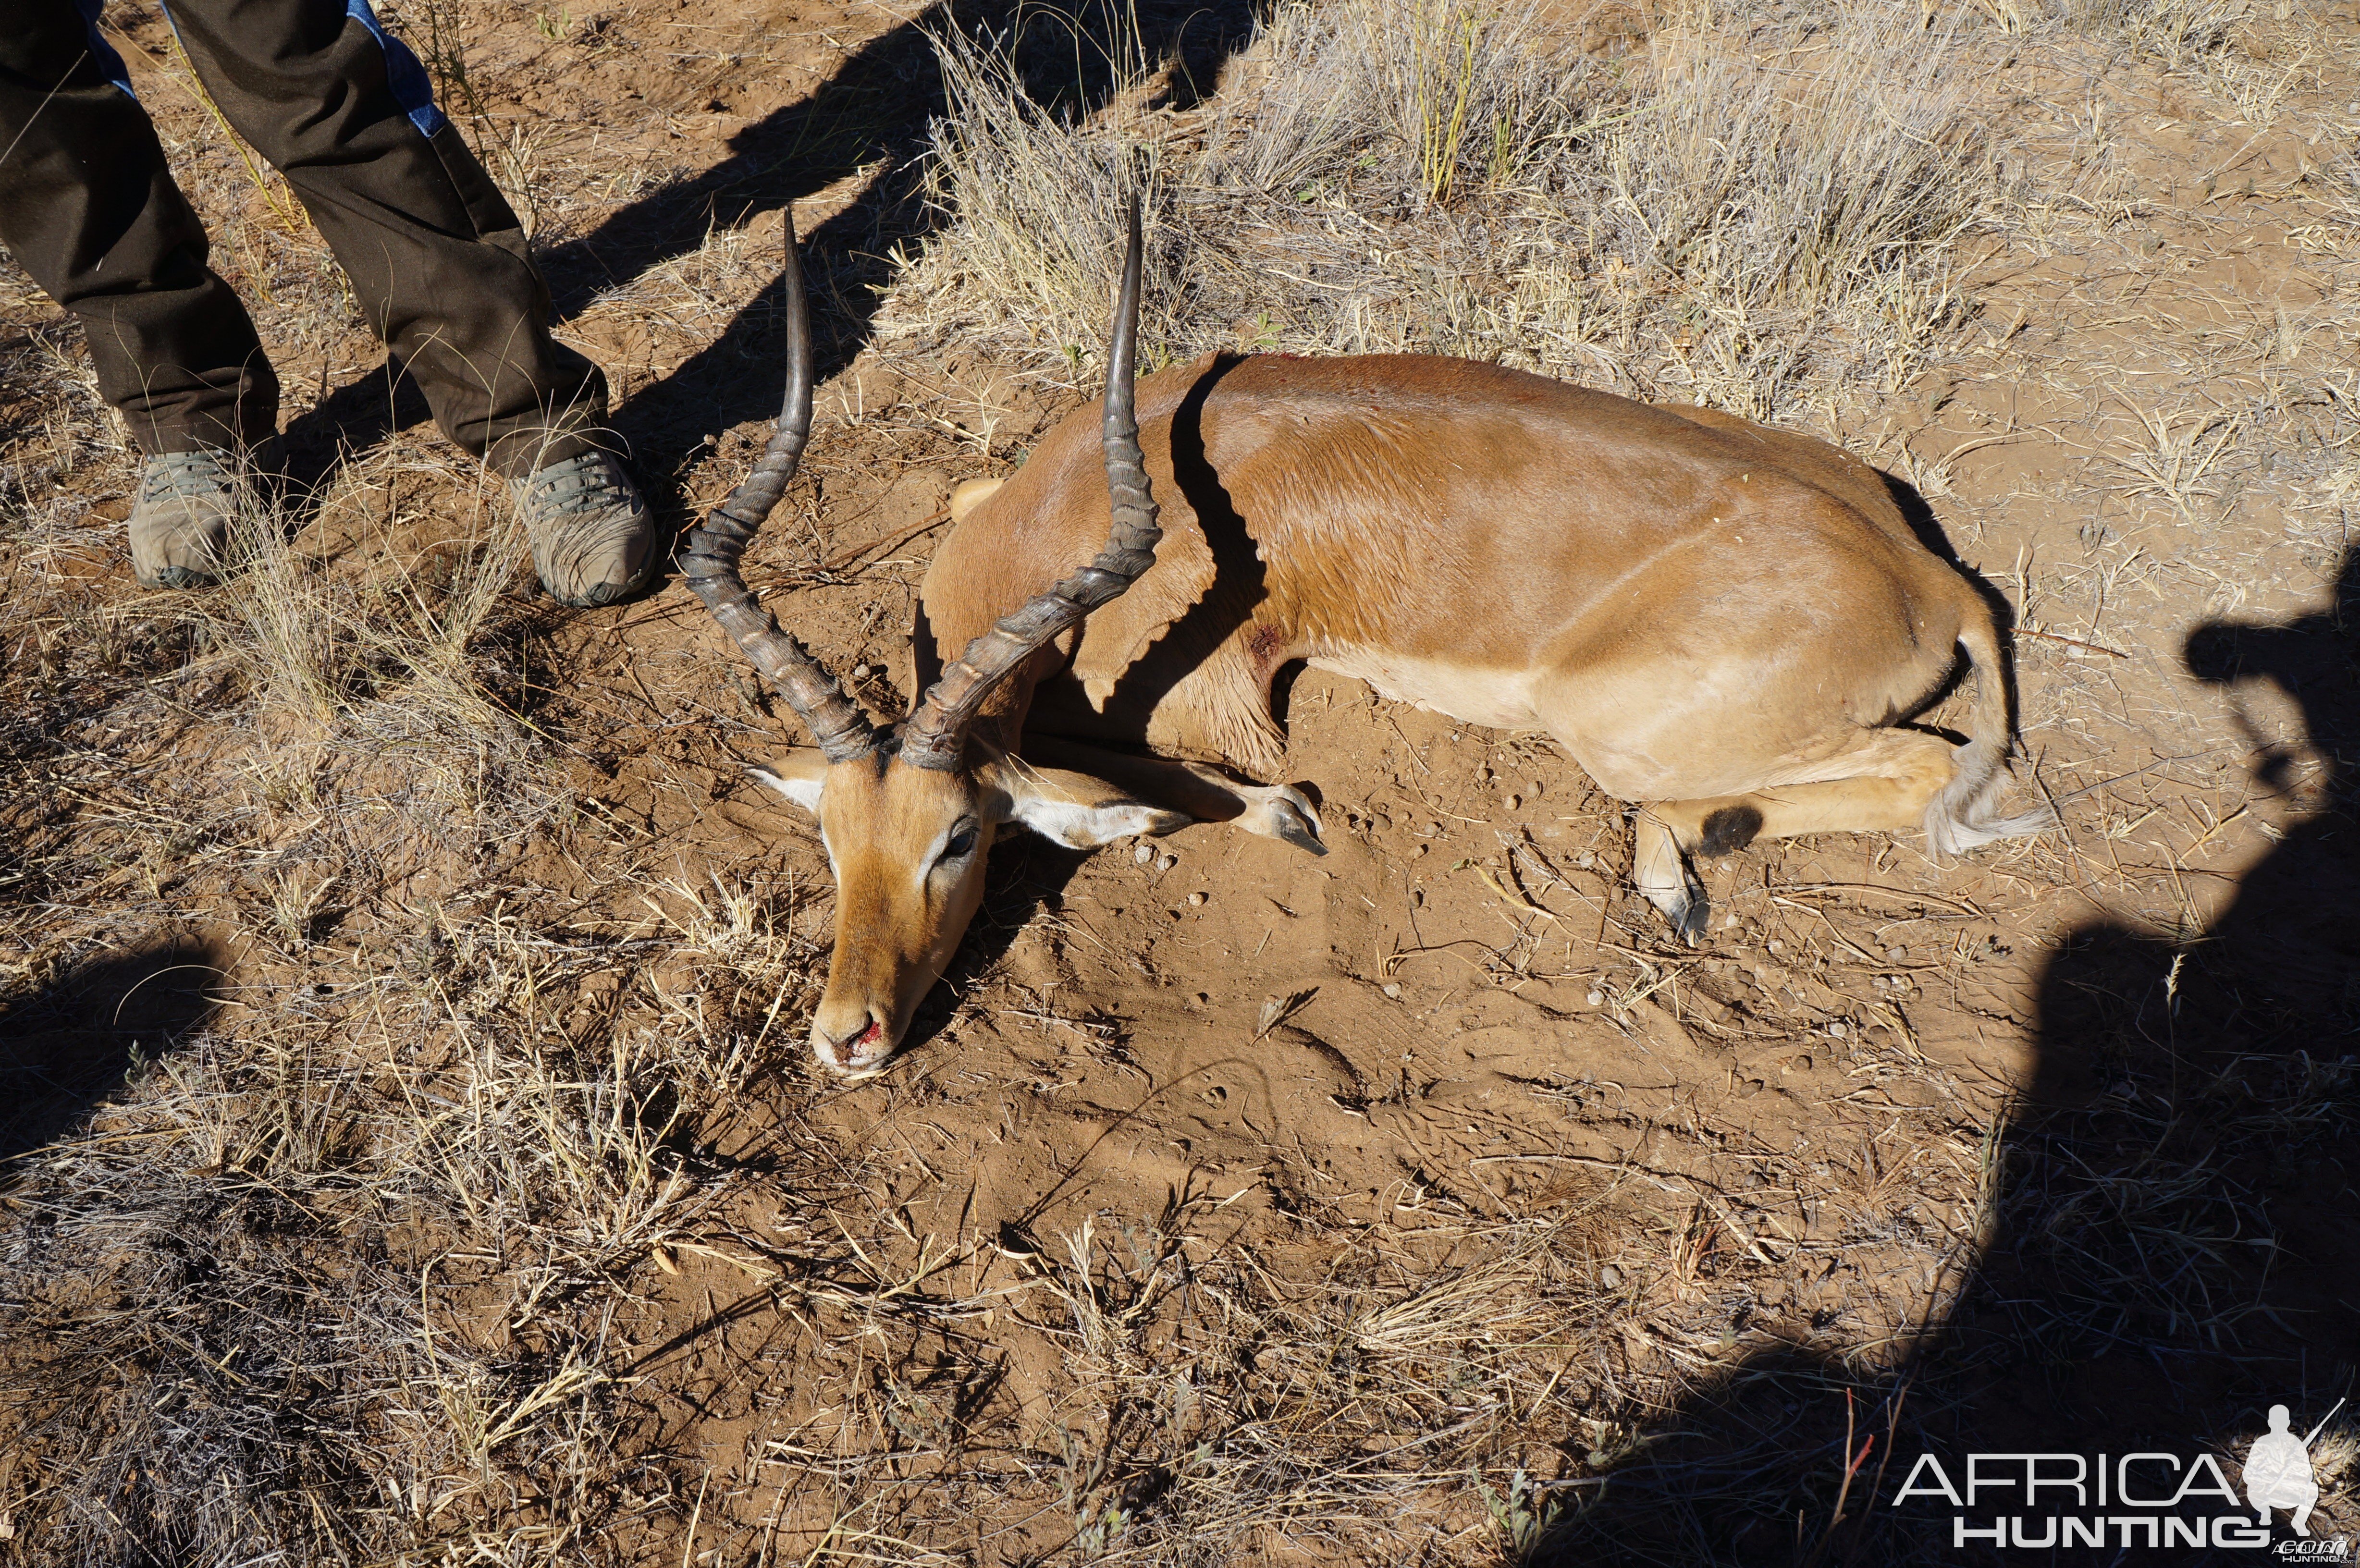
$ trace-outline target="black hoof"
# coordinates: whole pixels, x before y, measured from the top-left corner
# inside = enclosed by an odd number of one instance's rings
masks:
[[[1674,931],[1686,944],[1693,947],[1699,944],[1707,933],[1710,915],[1709,901],[1700,891],[1692,891],[1682,907],[1676,910],[1666,911]]]
[[[1328,850],[1306,815],[1290,802],[1280,801],[1273,812],[1274,834],[1284,843],[1316,855],[1325,856]]]
[[[1326,856],[1329,852],[1328,847],[1322,842],[1305,825],[1291,818],[1282,818],[1276,828],[1276,834],[1283,842],[1317,856]]]

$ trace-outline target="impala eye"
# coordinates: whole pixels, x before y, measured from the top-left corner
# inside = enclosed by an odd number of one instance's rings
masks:
[[[974,823],[968,822],[956,828],[946,842],[939,858],[942,863],[962,859],[972,852],[976,844],[978,830]]]

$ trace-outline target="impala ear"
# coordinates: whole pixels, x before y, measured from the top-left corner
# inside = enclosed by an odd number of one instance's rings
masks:
[[[991,797],[996,820],[1015,822],[1066,848],[1095,848],[1126,836],[1169,834],[1193,821],[1186,815],[1143,802],[1093,777],[1065,770],[1034,768],[1012,757],[998,768]]]
[[[1002,486],[1005,478],[979,478],[966,481],[954,487],[947,500],[947,509],[954,525],[964,521],[968,515]]]
[[[828,764],[823,754],[815,747],[797,747],[786,754],[772,769],[748,764],[746,770],[750,779],[782,796],[816,817],[820,807]]]

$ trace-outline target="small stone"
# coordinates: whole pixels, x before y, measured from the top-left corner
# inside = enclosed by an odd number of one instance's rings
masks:
[[[872,674],[871,667],[864,663],[854,666],[850,672],[850,677],[854,681],[866,681]]]
[[[1593,868],[1596,864],[1596,856],[1591,851],[1584,850],[1573,856],[1573,863],[1577,867],[1586,869]]]
[[[1889,990],[1891,986],[1891,981],[1887,976],[1880,975],[1874,978],[1873,983],[1874,988],[1881,992]]]
[[[1186,903],[1193,908],[1198,908],[1203,906],[1207,901],[1205,893],[1199,891],[1190,893],[1187,897]]]
[[[1176,864],[1176,856],[1167,854],[1157,858],[1154,863],[1157,870],[1164,871],[1170,871]]]
[[[1430,845],[1425,843],[1418,843],[1413,850],[1413,856],[1422,856],[1429,852]]]
[[[1511,811],[1518,810],[1523,803],[1522,799],[1518,794],[1511,793],[1505,797],[1504,801],[1505,808]]]
[[[1785,945],[1782,940],[1773,939],[1766,943],[1766,950],[1774,955],[1782,955],[1785,951]]]
[[[1585,999],[1588,1006],[1594,1007],[1603,1005],[1605,998],[1603,991],[1594,988],[1587,992]]]
[[[1735,930],[1739,923],[1738,917],[1733,913],[1725,914],[1722,924],[1724,930]]]
[[[1847,1027],[1841,1020],[1829,1024],[1826,1030],[1830,1037],[1836,1040],[1841,1040],[1847,1037]]]
[[[1398,1000],[1403,996],[1403,987],[1397,983],[1388,983],[1382,986],[1382,992],[1388,999]]]
[[[1601,1287],[1608,1290],[1619,1289],[1624,1280],[1622,1271],[1613,1265],[1608,1264],[1601,1268],[1599,1274],[1599,1281]]]
[[[1907,955],[1907,946],[1892,945],[1885,949],[1885,956],[1891,962],[1900,962],[1906,959]]]
[[[1492,771],[1489,767],[1481,767],[1476,770],[1476,779],[1479,783],[1487,783],[1491,781],[1493,776]]]
[[[1135,863],[1143,866],[1152,864],[1155,858],[1155,852],[1152,845],[1142,844],[1134,848],[1133,858]]]

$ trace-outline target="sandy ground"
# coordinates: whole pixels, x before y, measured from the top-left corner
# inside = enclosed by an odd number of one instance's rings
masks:
[[[1480,731],[1307,671],[1291,688],[1287,774],[1326,802],[1328,858],[1213,827],[1083,856],[1020,836],[995,853],[984,913],[893,1072],[852,1088],[827,1081],[800,1043],[834,909],[816,833],[737,771],[796,739],[677,582],[618,609],[531,617],[519,700],[543,737],[533,776],[572,804],[507,844],[387,839],[279,941],[234,871],[192,856],[137,899],[129,880],[12,915],[19,1021],[38,1018],[38,955],[153,938],[206,944],[238,996],[366,986],[442,910],[495,909],[574,954],[552,972],[581,1020],[639,1007],[761,1059],[700,1160],[736,1166],[693,1230],[638,1255],[607,1348],[637,1386],[614,1440],[661,1457],[661,1485],[614,1539],[669,1561],[1118,1561],[1197,1483],[1134,1429],[1262,1430],[1268,1454],[1350,1452],[1398,1490],[1378,1516],[1295,1517],[1207,1547],[1206,1562],[1461,1562],[1513,1556],[1508,1472],[1549,1484],[1566,1561],[1908,1560],[1949,1546],[1945,1508],[1892,1517],[1893,1457],[1998,1450],[2242,1452],[2274,1401],[2308,1425],[2349,1389],[2360,1343],[2351,1140],[2355,1041],[2355,49],[2350,6],[2280,5],[2208,76],[2061,27],[2037,27],[1989,84],[2008,207],[1965,278],[1972,326],[1892,405],[1820,429],[1920,492],[1959,559],[2015,605],[2024,798],[2059,802],[2064,833],[1938,865],[1911,835],[1763,844],[1708,866],[1715,929],[1689,950],[1628,891],[1626,816],[1539,738]],[[1073,400],[972,364],[900,361],[867,344],[886,250],[930,221],[892,173],[916,153],[933,71],[913,5],[617,0],[587,13],[452,6],[505,184],[527,180],[566,336],[602,362],[650,492],[675,519],[719,498],[764,438],[779,376],[774,276],[783,206],[809,241],[827,374],[809,461],[748,571],[783,618],[886,713],[908,700],[904,632],[952,484],[1005,471]],[[326,493],[300,548],[363,580],[500,505],[384,379],[309,231],[282,226],[179,82],[152,10],[111,14],[287,381],[297,461]],[[9,272],[5,580],[24,625],[141,626],[122,545],[131,463],[101,425],[55,311]],[[686,934],[736,894],[794,969],[739,985]],[[1169,1392],[1261,1348],[1294,1367],[1262,1403],[1177,1416]],[[219,797],[267,732],[239,731],[141,777],[183,807]],[[1295,1330],[1332,1306],[1363,1356],[1428,1390],[1312,1397],[1347,1341],[1306,1353]],[[1557,1373],[1511,1400],[1447,1387],[1494,1334]],[[799,1273],[813,1204],[840,1208],[858,1290]],[[1879,1517],[1830,1522],[1856,1427]],[[114,1059],[11,1150],[71,1138]],[[507,1305],[488,1283],[448,1311],[495,1339]],[[2344,1470],[2321,1510],[2326,1534],[2360,1529]],[[45,797],[40,829],[70,834],[99,806]],[[131,723],[73,746],[143,756]],[[11,765],[58,768],[30,740]]]

